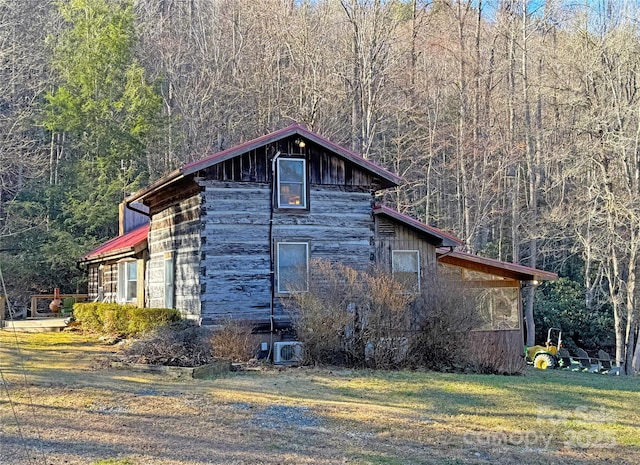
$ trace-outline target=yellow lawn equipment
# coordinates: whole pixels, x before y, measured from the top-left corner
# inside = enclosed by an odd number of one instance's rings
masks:
[[[558,350],[562,347],[561,343],[562,343],[561,337],[562,333],[559,328],[549,328],[547,340],[544,346],[540,345],[525,347],[525,357],[527,362],[533,364],[534,368],[543,369],[556,368],[559,364],[557,354]],[[554,345],[552,338],[557,331],[557,343]]]

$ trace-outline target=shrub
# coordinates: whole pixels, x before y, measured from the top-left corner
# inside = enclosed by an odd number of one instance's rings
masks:
[[[297,337],[303,344],[306,362],[355,366],[368,366],[374,368],[388,368],[402,366],[406,352],[405,332],[409,319],[409,304],[414,298],[403,292],[401,285],[390,276],[379,271],[359,272],[341,264],[333,264],[327,261],[315,260],[310,265],[311,275],[309,292],[292,292],[288,307]]]
[[[133,306],[110,303],[76,303],[74,307],[74,316],[81,324],[83,329],[94,332],[122,336],[136,336],[142,333],[179,320],[181,315],[174,309],[150,308],[138,308]]]
[[[362,296],[363,290],[356,271],[340,264],[333,265],[327,261],[313,260],[310,265],[311,278],[309,292],[293,292],[287,306],[298,339],[303,342],[305,362],[325,364],[353,364],[353,357],[348,354],[356,349],[348,346],[347,340],[351,335],[355,313],[355,308]]]
[[[245,322],[230,319],[223,324],[221,329],[215,330],[211,337],[211,342],[214,354],[218,357],[228,359],[235,362],[240,362],[247,361],[254,357],[256,350],[256,344],[252,335],[252,325]]]
[[[203,365],[214,361],[214,356],[210,338],[210,331],[198,326],[191,322],[185,320],[156,329],[142,338],[133,342],[130,346],[124,349],[121,354],[128,362],[155,365],[190,367]]]
[[[563,334],[563,345],[571,351],[579,347],[589,350],[596,350],[600,348],[611,351],[615,350],[615,338],[613,313],[609,305],[596,298],[591,298],[591,306],[587,305],[586,289],[581,283],[562,277],[555,281],[545,282],[537,288],[534,303],[534,310],[536,333],[536,342],[541,343],[546,342],[547,332],[550,327],[562,328]]]
[[[473,294],[461,292],[459,283],[434,282],[424,286],[425,292],[421,295],[407,293],[403,286],[389,274],[378,270],[359,272],[343,265],[322,261],[313,261],[310,265],[311,277],[308,292],[292,292],[288,307],[297,337],[303,344],[306,362],[377,368],[423,367],[445,371],[466,369],[469,351],[469,332],[479,327],[480,319]]]
[[[416,317],[417,329],[412,336],[409,351],[409,360],[412,365],[440,371],[462,370],[466,368],[470,362],[470,338],[469,333],[480,326],[482,320],[476,306],[476,300],[472,291],[462,292],[459,283],[436,280],[429,288],[415,303],[414,313]]]

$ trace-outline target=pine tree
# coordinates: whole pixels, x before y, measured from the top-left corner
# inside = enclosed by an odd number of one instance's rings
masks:
[[[47,96],[44,126],[54,134],[65,134],[60,149],[63,155],[57,167],[58,188],[64,191],[64,200],[54,213],[65,229],[75,237],[84,236],[101,240],[115,234],[117,223],[117,205],[126,193],[147,182],[146,142],[156,126],[160,103],[159,97],[145,80],[145,72],[134,56],[135,34],[133,4],[128,0],[69,0],[59,2],[58,8],[66,26],[56,37],[52,37],[53,47],[52,67],[59,75],[60,85]]]

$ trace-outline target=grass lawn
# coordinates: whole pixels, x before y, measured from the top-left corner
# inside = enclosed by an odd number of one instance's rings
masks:
[[[337,369],[294,368],[232,373],[214,380],[178,380],[159,375],[100,368],[96,360],[117,349],[102,345],[93,338],[74,333],[18,334],[0,332],[0,366],[3,386],[0,392],[0,464],[194,465],[199,464],[579,464],[637,464],[640,448],[640,379],[570,372],[527,370],[525,376],[511,377],[415,372],[380,372]]]

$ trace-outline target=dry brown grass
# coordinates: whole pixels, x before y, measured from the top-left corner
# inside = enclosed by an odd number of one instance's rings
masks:
[[[19,350],[11,333],[0,333],[0,368],[7,384],[0,388],[1,464],[19,465],[35,463],[79,465],[128,462],[137,465],[266,464],[509,464],[513,463],[590,465],[636,463],[639,447],[640,414],[627,407],[640,404],[637,380],[558,372],[528,372],[525,378],[412,372],[382,372],[297,368],[231,374],[213,381],[175,380],[157,375],[110,369],[96,369],[95,359],[106,356],[117,348],[104,346],[85,337],[62,334],[18,336]],[[599,431],[612,434],[617,446],[603,448],[569,443],[576,431],[584,438]],[[549,444],[533,443],[534,433],[550,434]],[[500,438],[502,433],[510,441],[492,443],[483,438]],[[529,442],[517,443],[521,433],[530,433]],[[26,372],[19,367],[23,359]]]

